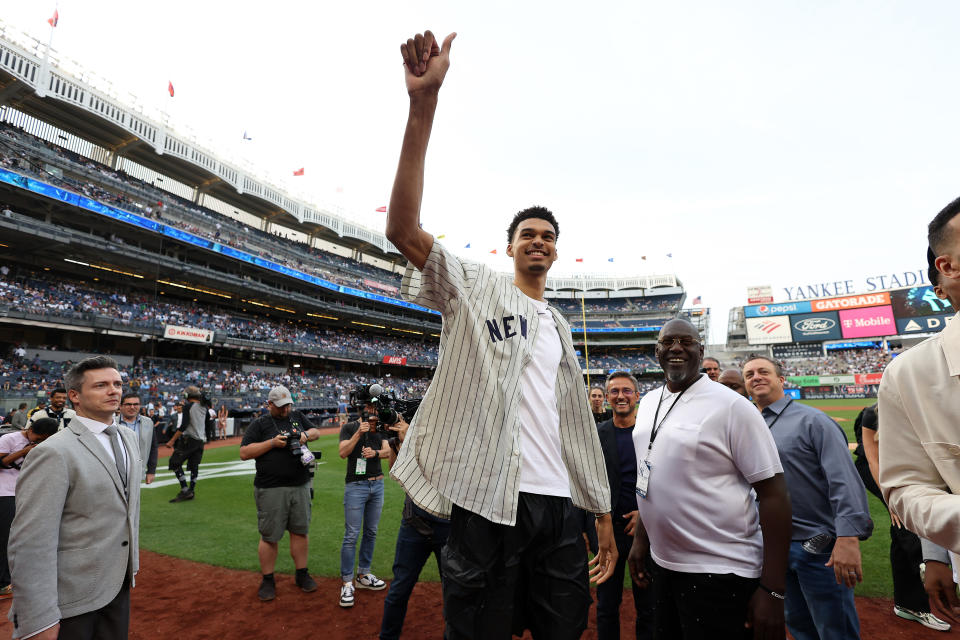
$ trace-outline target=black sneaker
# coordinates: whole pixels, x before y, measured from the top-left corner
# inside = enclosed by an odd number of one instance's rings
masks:
[[[296,577],[296,583],[304,592],[309,593],[313,592],[317,590],[318,586],[314,579],[308,574],[305,574],[302,578],[299,576]]]
[[[194,496],[193,492],[186,489],[182,489],[174,498],[169,501],[171,503],[175,503],[182,502],[186,500],[192,499]]]
[[[271,580],[263,579],[258,590],[258,596],[261,601],[269,601],[275,599],[275,581]]]
[[[194,499],[195,495],[193,490],[192,489],[188,489],[183,499],[184,500],[190,500]]]

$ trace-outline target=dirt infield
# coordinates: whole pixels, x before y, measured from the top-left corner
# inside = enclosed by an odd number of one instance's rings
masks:
[[[195,640],[223,640],[229,638],[243,638],[253,640],[283,638],[291,640],[321,637],[325,640],[361,640],[377,638],[385,592],[357,591],[356,606],[349,610],[338,606],[339,580],[335,578],[318,579],[320,590],[311,594],[302,593],[288,574],[277,576],[277,599],[266,604],[256,600],[259,574],[221,568],[142,551],[138,586],[132,591],[131,640],[179,637]],[[952,638],[956,633],[943,634],[894,617],[891,600],[857,598],[857,607],[860,615],[863,638],[873,640]],[[415,640],[442,639],[442,615],[439,583],[421,583],[416,586],[410,602],[403,637]],[[621,638],[631,638],[631,597],[628,591],[623,600]],[[6,620],[9,601],[1,604],[0,637],[9,637],[13,628]],[[582,636],[584,640],[595,640],[594,608],[591,608],[590,626]]]

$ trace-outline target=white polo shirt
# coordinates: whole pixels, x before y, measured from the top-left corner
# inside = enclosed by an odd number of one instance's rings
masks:
[[[702,374],[680,397],[663,387],[649,392],[639,403],[633,437],[639,467],[646,458],[654,417],[663,392],[658,421],[662,421],[649,457],[651,467],[646,498],[638,497],[639,515],[649,536],[653,561],[666,569],[687,573],[730,573],[749,578],[759,578],[762,567],[762,538],[757,507],[751,485],[783,472],[776,445],[760,413],[751,403],[735,392]]]

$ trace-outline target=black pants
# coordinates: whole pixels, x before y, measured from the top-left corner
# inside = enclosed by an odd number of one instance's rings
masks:
[[[193,477],[197,476],[199,465],[202,459],[204,448],[204,441],[182,435],[176,442],[174,446],[174,452],[170,457],[168,467],[170,471],[182,473],[182,466],[185,461],[188,469]]]
[[[920,539],[914,533],[891,524],[890,529],[890,558],[894,592],[894,602],[898,606],[920,612],[930,612],[929,601],[919,573],[919,564],[923,561]],[[874,481],[865,457],[858,457],[855,466],[868,491],[883,501],[882,493]]]
[[[15,496],[2,496],[0,499],[0,587],[6,586],[11,583],[11,577],[8,562],[7,548],[11,526],[15,515]]]
[[[61,619],[58,640],[124,640],[128,638],[130,611],[130,597],[129,578],[126,578],[117,596],[109,603],[100,609],[75,616]]]
[[[614,572],[610,578],[596,587],[597,601],[597,622],[598,640],[620,640],[620,606],[622,598],[625,569],[628,555],[633,542],[633,536],[624,532],[625,522],[621,516],[615,516],[613,522],[613,532],[619,555]],[[650,640],[653,636],[654,593],[652,588],[641,589],[631,582],[636,615],[635,632],[637,640]]]
[[[588,582],[586,549],[583,540],[581,523],[569,498],[520,493],[516,526],[497,524],[454,505],[451,517],[451,531],[442,554],[444,605],[447,639],[508,640],[512,634],[521,635],[524,629],[530,629],[534,639],[555,640],[578,639],[586,628],[590,597]]]
[[[739,640],[752,638],[752,631],[743,627],[747,617],[747,606],[758,585],[758,579],[745,578],[732,574],[697,574],[676,572],[654,565],[653,584],[655,603],[655,622],[654,639],[659,640]]]

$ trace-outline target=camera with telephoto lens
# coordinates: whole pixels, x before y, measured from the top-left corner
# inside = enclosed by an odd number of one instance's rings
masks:
[[[386,428],[395,424],[402,418],[408,423],[412,420],[423,398],[400,399],[392,392],[386,391],[383,386],[377,383],[359,386],[350,393],[350,405],[359,411],[364,409],[366,405],[371,404],[376,407],[379,431],[386,432]]]

